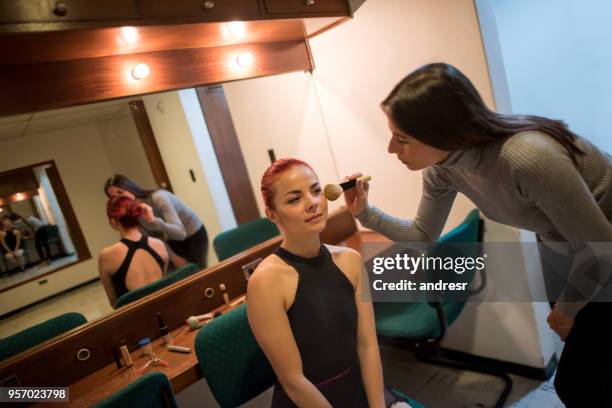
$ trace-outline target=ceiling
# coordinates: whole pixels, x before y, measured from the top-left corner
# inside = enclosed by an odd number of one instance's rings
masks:
[[[128,102],[130,100],[124,99],[53,110],[23,114],[12,116],[0,117],[0,141],[25,137],[54,130],[77,126],[89,123],[111,120],[115,118],[129,113]]]

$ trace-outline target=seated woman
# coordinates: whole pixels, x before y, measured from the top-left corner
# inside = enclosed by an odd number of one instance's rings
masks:
[[[345,408],[409,406],[384,387],[382,367],[377,341],[372,304],[362,299],[362,267],[361,256],[350,248],[322,245],[319,236],[327,222],[327,203],[316,175],[309,165],[297,159],[282,159],[274,162],[263,175],[261,189],[269,219],[279,227],[283,237],[281,246],[259,264],[248,283],[248,319],[255,337],[274,369],[278,382],[274,389],[272,407],[340,407]]]
[[[110,198],[107,204],[107,213],[111,227],[118,231],[121,238],[119,242],[103,249],[98,257],[100,278],[110,303],[113,307],[120,296],[127,292],[141,287],[160,279],[164,275],[168,262],[168,253],[164,244],[161,240],[150,237],[140,231],[140,224],[139,220],[143,211],[141,203],[129,197],[119,196]]]
[[[4,218],[2,221],[2,228],[0,228],[0,249],[3,254],[5,259],[7,262],[7,268],[12,269],[13,265],[18,266],[21,271],[25,271],[25,263],[24,252],[21,247],[22,239],[22,234],[19,229],[15,228],[12,222],[9,218]]]

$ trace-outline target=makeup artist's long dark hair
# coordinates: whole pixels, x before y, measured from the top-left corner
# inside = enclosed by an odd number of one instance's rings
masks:
[[[537,116],[511,115],[499,114],[487,108],[477,90],[468,78],[456,68],[451,65],[443,63],[433,63],[422,67],[411,73],[397,84],[381,105],[399,129],[428,145],[441,150],[453,151],[464,148],[477,147],[508,137],[523,131],[538,130],[548,135],[564,146],[575,165],[577,165],[577,156],[585,154],[575,143],[577,136],[569,130],[564,122]]]
[[[131,192],[137,198],[143,199],[147,198],[154,192],[159,189],[146,189],[141,187],[133,181],[127,177],[121,174],[117,174],[112,177],[106,180],[104,187],[104,193],[109,196],[108,190],[111,186],[115,187]]]

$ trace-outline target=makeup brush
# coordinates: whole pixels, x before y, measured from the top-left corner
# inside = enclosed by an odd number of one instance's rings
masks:
[[[339,184],[327,184],[324,188],[324,193],[327,199],[331,201],[335,201],[337,199],[341,196],[343,192],[351,188],[355,187],[357,181],[361,181],[365,183],[369,182],[371,180],[371,176],[365,175]]]

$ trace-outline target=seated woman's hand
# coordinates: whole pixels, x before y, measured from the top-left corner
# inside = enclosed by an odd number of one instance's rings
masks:
[[[347,208],[352,215],[356,216],[360,214],[364,211],[367,206],[367,200],[369,188],[369,184],[358,181],[355,187],[344,191],[344,197]],[[355,173],[349,177],[344,178],[343,182],[351,180],[359,177],[363,175],[362,173]]]

